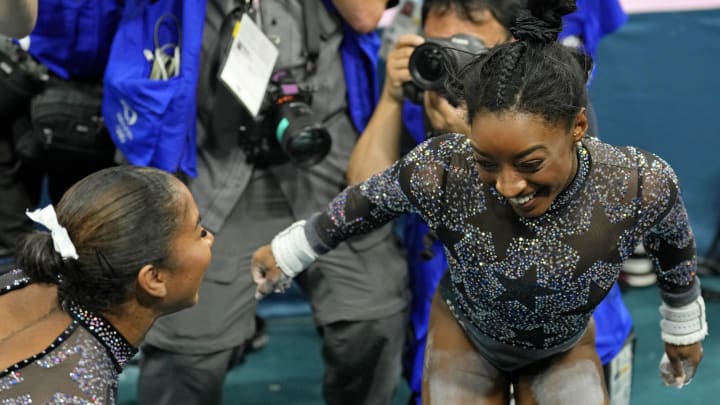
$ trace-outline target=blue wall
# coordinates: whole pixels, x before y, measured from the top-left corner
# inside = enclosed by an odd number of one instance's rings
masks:
[[[597,58],[598,67],[591,89],[591,97],[597,111],[601,138],[610,143],[621,145],[635,145],[660,155],[672,165],[679,177],[692,225],[697,237],[699,254],[706,252],[720,220],[720,10],[671,13],[631,14],[627,24],[601,42]]]

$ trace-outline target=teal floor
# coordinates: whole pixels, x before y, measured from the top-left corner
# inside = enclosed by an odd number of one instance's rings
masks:
[[[299,405],[322,404],[321,393],[322,371],[320,353],[320,341],[315,331],[311,317],[303,310],[299,310],[292,316],[278,316],[289,311],[278,311],[267,318],[270,341],[265,348],[248,356],[244,364],[230,371],[226,379],[224,403],[250,405],[295,404]],[[707,311],[711,334],[706,340],[704,346],[704,359],[696,377],[690,385],[680,390],[663,386],[659,380],[658,365],[662,352],[662,345],[659,337],[658,290],[654,287],[625,291],[624,298],[632,314],[638,339],[635,355],[632,396],[632,405],[680,404],[687,405],[707,405],[720,404],[718,385],[720,381],[720,342],[715,335],[713,325],[720,325],[720,303],[708,303]],[[121,375],[120,390],[120,404],[127,405],[135,404],[135,385],[138,374],[136,367],[130,367]],[[409,390],[404,385],[399,388],[393,405],[406,404]],[[706,280],[705,285],[717,285],[720,289],[720,280]]]

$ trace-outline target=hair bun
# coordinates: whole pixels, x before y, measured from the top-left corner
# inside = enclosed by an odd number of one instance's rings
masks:
[[[519,10],[515,21],[509,29],[516,39],[531,42],[546,44],[556,41],[559,33],[562,29],[562,17],[578,9],[574,0],[528,0],[527,5],[527,9]]]
[[[556,41],[559,33],[561,30],[561,26],[553,26],[549,23],[531,14],[529,10],[520,10],[513,25],[509,29],[514,38],[524,41],[547,44]]]

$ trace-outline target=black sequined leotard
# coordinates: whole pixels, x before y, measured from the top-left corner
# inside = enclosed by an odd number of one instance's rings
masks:
[[[387,170],[363,183],[345,190],[331,202],[327,211],[311,218],[305,231],[319,252],[331,248],[351,236],[368,231],[406,212],[417,212],[442,240],[447,253],[450,275],[441,286],[440,291],[466,330],[488,342],[541,353],[566,348],[582,336],[594,309],[617,279],[622,262],[641,239],[654,259],[664,300],[672,306],[684,305],[697,298],[699,291],[695,278],[695,244],[674,172],[666,162],[654,155],[633,147],[618,148],[601,142],[595,138],[586,138],[578,149],[578,173],[570,186],[559,195],[545,214],[534,218],[520,218],[493,187],[481,182],[469,141],[462,135],[445,135],[423,143]]]
[[[0,369],[0,404],[91,404],[114,405],[117,400],[118,377],[124,366],[137,351],[107,320],[72,303],[65,302],[64,308],[73,320],[62,333],[44,350],[4,370]],[[23,288],[30,284],[30,279],[20,270],[16,270],[0,276],[0,295]]]

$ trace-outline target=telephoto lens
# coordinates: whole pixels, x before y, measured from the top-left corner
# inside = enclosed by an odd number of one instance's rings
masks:
[[[301,167],[308,167],[321,161],[329,152],[331,145],[331,137],[326,128],[318,121],[309,105],[302,101],[293,100],[278,105],[276,113],[278,118],[275,130],[276,139],[286,156],[297,165]]]
[[[307,168],[320,162],[326,157],[332,147],[332,140],[330,134],[312,108],[313,93],[311,89],[305,88],[299,84],[288,70],[281,70],[273,73],[267,91],[266,101],[260,117],[253,126],[246,127],[241,131],[240,142],[248,157],[248,162],[265,167],[291,162],[298,167]]]

